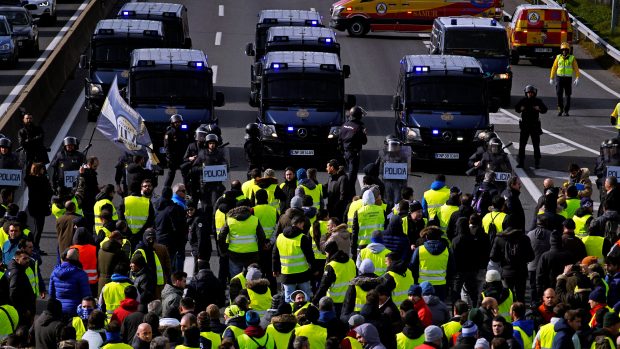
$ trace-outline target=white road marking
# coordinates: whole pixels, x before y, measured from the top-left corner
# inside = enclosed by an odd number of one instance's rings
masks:
[[[523,185],[528,192],[532,198],[535,203],[538,199],[542,194],[539,188],[535,185],[533,181],[522,168],[516,168],[517,162],[509,147],[506,150],[509,155],[509,160],[513,169],[515,173],[520,179]]]
[[[216,65],[215,65],[211,66],[211,67],[213,74],[213,83],[214,85],[217,81],[217,78],[218,66]]]
[[[586,125],[584,126],[590,128],[605,132],[607,133],[616,134],[619,133],[616,131],[614,126],[600,125]],[[608,128],[613,129],[615,130],[608,130]]]
[[[221,45],[222,33],[223,32],[216,32],[215,39],[215,46],[219,46]]]
[[[620,98],[620,94],[616,92],[601,82],[596,79],[585,71],[581,70],[580,68],[580,73],[593,82],[604,90],[617,98]]]
[[[541,145],[540,148],[541,154],[556,155],[567,152],[572,151],[577,149],[564,143],[558,143],[556,144]],[[533,152],[533,144],[526,144],[525,150]],[[518,150],[520,145],[518,142],[513,142],[513,146],[515,150]]]
[[[222,17],[223,15],[224,17],[224,5],[219,5],[218,8],[218,16]]]
[[[495,125],[517,125],[519,121],[517,121],[512,118],[501,113],[490,113],[490,122]]]

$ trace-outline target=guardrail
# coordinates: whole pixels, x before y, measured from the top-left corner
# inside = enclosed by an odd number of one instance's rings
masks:
[[[593,31],[584,24],[577,19],[576,17],[569,13],[570,18],[573,20],[572,24],[574,29],[576,29],[582,34],[606,52],[606,54],[613,58],[618,62],[620,62],[620,50],[619,50],[608,43],[599,36]],[[541,0],[548,5],[556,7],[563,7],[556,2],[552,0]]]
[[[33,114],[36,123],[40,123],[43,118],[56,99],[67,80],[73,75],[80,56],[89,45],[91,35],[98,21],[106,16],[115,5],[118,0],[92,0],[86,7],[55,49],[40,68],[0,120],[0,133],[14,138],[22,125],[22,121],[20,109],[23,108]]]

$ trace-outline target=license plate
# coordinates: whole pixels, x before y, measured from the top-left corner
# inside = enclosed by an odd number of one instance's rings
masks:
[[[435,153],[435,159],[448,159],[452,160],[459,159],[459,153]]]
[[[535,52],[548,53],[552,52],[552,49],[550,48],[535,48]]]
[[[290,150],[290,155],[295,156],[313,156],[314,154],[314,150]]]

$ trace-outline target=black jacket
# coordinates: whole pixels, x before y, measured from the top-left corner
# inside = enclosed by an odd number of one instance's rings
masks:
[[[349,194],[347,191],[348,181],[344,170],[338,169],[337,173],[330,175],[326,186],[327,188],[327,193],[326,197],[328,202],[326,206],[330,216],[341,217],[344,215],[344,210],[347,204],[349,198]]]
[[[565,266],[574,263],[574,259],[570,252],[562,247],[562,239],[557,233],[553,233],[550,238],[550,250],[542,254],[537,266],[536,277],[536,286],[538,294],[543,294],[545,289],[550,288],[554,288],[556,283],[556,277],[561,274],[562,274]]]
[[[575,236],[574,233],[570,234],[562,234],[562,245],[563,249],[569,252],[573,258],[568,264],[572,264],[582,260],[587,256],[585,245],[581,240],[581,239]]]
[[[10,302],[16,309],[19,313],[29,310],[33,311],[36,299],[38,295],[35,295],[30,284],[28,277],[26,274],[26,269],[30,266],[22,266],[15,261],[13,258],[8,264],[7,275],[9,283],[9,296]],[[34,261],[30,264],[36,263]],[[36,314],[30,314],[33,316]],[[46,290],[41,290],[42,292]]]
[[[188,231],[186,216],[185,211],[182,207],[170,199],[164,199],[163,197],[156,203],[155,220],[155,225],[157,242],[166,245],[171,245],[184,246],[187,241]]]
[[[457,230],[457,222],[459,218],[463,217],[469,219],[470,216],[475,212],[474,208],[469,205],[460,205],[457,211],[453,212],[449,220],[446,233],[448,238],[452,241],[457,235],[456,228]]]
[[[521,192],[508,187],[502,194],[506,201],[507,212],[509,216],[507,222],[507,226],[512,228],[519,229],[525,232],[525,215],[523,207],[519,197]]]
[[[22,127],[18,132],[18,140],[19,146],[23,148],[21,155],[22,161],[23,163],[30,162],[42,162],[45,164],[49,163],[46,147],[44,144],[44,132],[41,127],[31,124],[32,125]]]
[[[136,287],[141,298],[141,302],[147,303],[154,300],[156,281],[153,276],[148,267],[145,267],[139,271],[135,272],[132,271],[131,274],[134,280],[133,281],[134,286]]]
[[[213,249],[212,248],[211,235],[207,220],[200,209],[197,209],[192,217],[187,218],[187,224],[189,228],[189,241],[193,255],[203,259],[208,259],[211,255]]]
[[[529,238],[520,230],[515,229],[506,231],[498,235],[494,241],[492,248],[491,247],[490,259],[501,264],[502,265],[502,277],[527,276],[527,263],[533,260],[535,256]],[[516,246],[518,252],[517,255],[508,260],[506,257],[507,254],[505,250],[508,243]]]
[[[533,271],[535,272],[539,264],[540,257],[551,248],[551,236],[553,233],[552,231],[541,226],[537,226],[535,229],[527,233],[528,238],[529,237],[534,253],[534,260],[528,263],[528,271]]]
[[[53,195],[53,190],[48,179],[47,175],[36,176],[28,175],[25,178],[25,182],[28,188],[28,213],[33,217],[50,215],[51,211],[50,206],[50,202]]]
[[[59,152],[51,162],[50,167],[53,170],[52,175],[53,186],[57,188],[64,185],[64,171],[75,171],[79,170],[80,166],[85,163],[85,158],[84,154],[78,151],[68,152],[64,149]]]
[[[339,137],[339,145],[342,150],[348,152],[360,152],[362,148],[367,142],[367,136],[366,136],[364,123],[360,120],[353,119],[348,121],[343,124],[340,130]]]
[[[452,241],[452,250],[454,257],[457,272],[476,272],[487,267],[490,245],[488,234],[481,229],[475,229],[472,231],[469,226],[468,218],[463,217],[458,219],[456,226],[457,235]]]
[[[548,109],[542,100],[536,97],[530,98],[524,97],[516,104],[515,108],[516,112],[521,113],[522,121],[520,127],[529,130],[539,130],[540,126],[539,115],[546,113]],[[535,106],[539,107],[540,111],[534,109]]]
[[[297,179],[295,178],[291,181],[286,181],[286,180],[280,185],[279,186],[282,190],[285,196],[285,200],[280,200],[280,212],[285,212],[290,206],[290,201],[295,195],[295,191],[297,187]]]
[[[374,274],[366,273],[367,274],[362,274],[353,279],[350,284],[345,295],[345,299],[341,313],[341,320],[348,321],[349,317],[353,314],[355,307],[356,290],[356,286],[359,286],[363,291],[367,292],[373,289],[377,286],[381,284],[384,280]]]
[[[182,162],[182,158],[186,150],[188,143],[188,137],[187,133],[179,128],[176,128],[172,126],[168,126],[165,135],[164,142],[164,146],[166,154],[166,160],[170,163],[174,163],[178,164]]]
[[[307,262],[310,267],[314,264],[314,254],[310,237],[297,227],[295,226],[291,226],[284,229],[283,233],[284,237],[292,239],[302,234],[300,245],[300,247],[305,257]],[[302,273],[288,274],[282,274],[282,284],[296,284],[305,282],[310,280],[312,276],[312,269],[310,268]],[[275,243],[272,254],[272,264],[274,272],[281,272],[281,268],[280,251]]]
[[[220,307],[224,307],[225,297],[225,289],[210,269],[201,269],[190,282],[187,286],[186,296],[194,299],[196,303],[196,309],[206,309],[207,306],[214,303]]]
[[[60,339],[62,329],[66,326],[62,321],[62,314],[53,314],[46,310],[36,319],[33,326],[34,332],[35,348],[52,349],[56,348]]]
[[[157,184],[157,178],[152,171],[143,167],[139,164],[135,163],[129,163],[126,167],[126,180],[129,192],[128,194],[132,194],[139,195],[141,191],[141,184],[143,180],[148,179],[152,179],[154,188]]]

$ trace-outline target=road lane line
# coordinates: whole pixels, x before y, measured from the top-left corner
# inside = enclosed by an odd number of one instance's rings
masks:
[[[215,65],[211,66],[211,67],[213,74],[213,83],[214,85],[217,81],[217,78],[218,66],[216,65]]]
[[[219,5],[218,8],[218,16],[223,17],[224,15],[224,5]]]
[[[618,93],[614,91],[610,88],[598,80],[596,79],[585,71],[581,69],[580,68],[580,73],[593,82],[604,90],[617,98],[620,98],[620,93]]]
[[[506,150],[509,155],[509,160],[513,169],[515,173],[520,179],[523,185],[532,198],[535,203],[543,193],[540,190],[533,181],[528,175],[526,171],[522,168],[517,168],[517,162],[514,156],[509,148],[506,148]]]
[[[215,36],[215,46],[220,46],[221,44],[222,32],[217,32]]]

